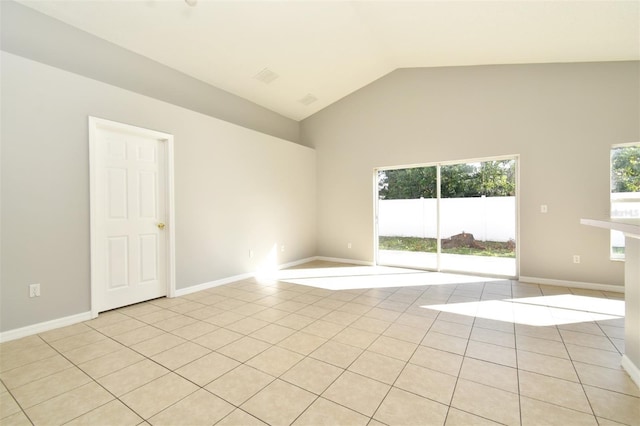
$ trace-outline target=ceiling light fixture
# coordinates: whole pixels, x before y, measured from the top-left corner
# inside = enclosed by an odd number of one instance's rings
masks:
[[[190,6],[193,7],[195,7],[197,4],[198,0],[185,0],[185,3]]]

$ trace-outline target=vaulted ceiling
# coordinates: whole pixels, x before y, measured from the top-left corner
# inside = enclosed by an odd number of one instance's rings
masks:
[[[640,1],[571,1],[567,0],[437,1],[242,1],[199,0],[193,8],[182,0],[100,1],[81,0],[44,1],[21,0],[20,3],[203,81],[247,99],[295,120],[301,120],[397,68],[567,62],[640,60]]]

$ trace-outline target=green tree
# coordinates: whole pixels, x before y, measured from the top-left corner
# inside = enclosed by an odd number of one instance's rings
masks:
[[[446,198],[451,198],[489,196],[515,196],[515,160],[502,160],[478,163],[466,163],[441,166],[441,197]],[[380,171],[378,175],[378,187],[380,199],[404,199],[435,198],[437,194],[437,166],[411,168]]]
[[[478,165],[473,163],[464,163],[462,164],[446,165],[441,167],[441,197],[447,198],[476,197],[480,195],[480,182],[478,179]]]
[[[387,170],[379,172],[378,181],[379,195],[380,199],[407,199],[434,198],[437,196],[436,177],[436,166],[424,167],[401,169]]]
[[[515,196],[515,161],[511,160],[502,160],[500,161],[489,161],[481,163],[478,173],[478,177],[480,188],[480,195],[484,195],[489,197],[502,196]]]
[[[611,160],[612,170],[611,176],[612,180],[611,185],[611,190],[613,193],[626,192],[640,192],[640,146],[626,146],[612,149],[612,156]]]

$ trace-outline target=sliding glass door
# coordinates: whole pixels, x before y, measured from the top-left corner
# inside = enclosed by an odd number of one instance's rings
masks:
[[[437,243],[438,229],[438,203],[437,166],[400,169],[381,170],[377,172],[378,182],[378,199],[385,202],[378,202],[377,216],[378,230],[378,264],[414,267],[418,265],[426,269],[438,269],[438,247]]]
[[[386,169],[377,170],[377,264],[419,268],[430,270],[442,270],[508,276],[517,276],[516,257],[516,158],[481,160],[471,162],[438,164],[421,167]]]

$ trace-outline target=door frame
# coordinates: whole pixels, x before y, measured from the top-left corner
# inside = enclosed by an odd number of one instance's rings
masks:
[[[509,279],[518,279],[520,275],[520,250],[521,246],[520,229],[520,214],[521,210],[520,205],[520,175],[521,161],[520,154],[514,154],[512,155],[507,155],[484,157],[462,160],[454,160],[393,166],[377,167],[373,168],[373,211],[374,215],[373,222],[373,233],[374,241],[373,254],[374,264],[379,266],[379,203],[378,174],[380,171],[423,167],[437,167],[437,176],[438,184],[440,181],[440,167],[450,165],[479,162],[507,160],[515,160],[515,227],[516,243],[515,276],[504,276]],[[441,254],[440,213],[441,187],[437,184],[437,254],[437,269],[411,267],[415,269],[422,269],[435,272],[448,272],[460,274],[469,274],[478,276],[485,275],[480,273],[473,273],[462,271],[442,269],[440,258]]]
[[[156,139],[164,144],[165,150],[165,180],[165,205],[167,232],[163,233],[165,238],[166,246],[166,259],[163,260],[166,270],[167,283],[166,294],[169,298],[175,297],[175,224],[174,201],[174,138],[171,134],[95,117],[88,116],[89,140],[90,224],[90,261],[91,317],[95,319],[98,315],[98,279],[96,275],[96,264],[97,242],[95,236],[97,231],[102,224],[97,222],[97,170],[98,160],[97,155],[98,129],[107,129]]]

